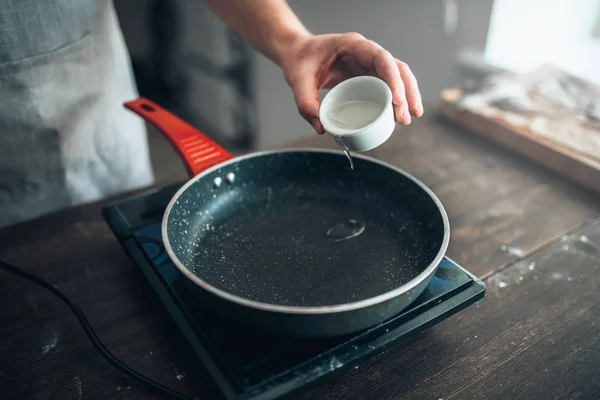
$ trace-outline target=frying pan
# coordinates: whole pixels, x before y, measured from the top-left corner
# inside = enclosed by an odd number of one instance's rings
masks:
[[[303,337],[323,337],[349,334],[372,327],[401,312],[421,294],[434,274],[448,246],[449,228],[447,215],[440,201],[425,185],[396,167],[363,155],[353,155],[354,170],[344,152],[315,149],[266,151],[235,157],[197,130],[148,99],[141,97],[125,103],[125,107],[142,117],[165,135],[182,157],[191,178],[174,195],[165,211],[162,223],[162,236],[167,253],[180,272],[198,287],[199,302],[208,310],[267,331]],[[364,223],[364,229],[359,235],[343,240],[329,231],[340,224],[347,229],[349,220]]]

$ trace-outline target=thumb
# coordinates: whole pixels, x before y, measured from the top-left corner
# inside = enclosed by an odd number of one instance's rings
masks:
[[[319,113],[320,100],[319,99],[316,80],[313,74],[305,74],[292,82],[290,86],[293,92],[295,101],[300,114],[308,123],[312,125],[319,136],[325,133],[324,129],[318,117]]]

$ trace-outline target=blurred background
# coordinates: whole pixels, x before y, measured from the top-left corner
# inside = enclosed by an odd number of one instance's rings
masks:
[[[526,73],[545,65],[553,65],[590,82],[600,83],[600,0],[527,0],[434,0],[412,1],[382,0],[290,0],[289,4],[312,33],[338,33],[355,31],[380,44],[397,57],[408,63],[418,79],[426,113],[436,112],[441,91],[498,71]],[[130,51],[140,92],[200,129],[231,151],[238,153],[281,146],[296,140],[313,136],[313,130],[298,114],[291,92],[277,66],[249,47],[219,21],[201,0],[115,0],[125,39]],[[154,162],[170,165],[171,148],[154,133],[150,133]],[[172,172],[157,169],[159,182]],[[177,161],[172,168],[181,168]]]

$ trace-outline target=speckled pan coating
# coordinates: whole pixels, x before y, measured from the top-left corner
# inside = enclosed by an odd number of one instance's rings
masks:
[[[389,165],[362,155],[354,156],[357,187],[355,191],[348,161],[342,152],[317,150],[293,150],[257,153],[235,159],[204,172],[183,186],[169,204],[163,222],[163,238],[169,255],[190,280],[203,289],[202,300],[224,312],[270,329],[307,336],[344,334],[373,325],[399,312],[413,301],[425,288],[447,248],[449,232],[447,216],[440,202],[430,190],[410,176]],[[333,242],[324,238],[328,227],[349,218],[359,218],[366,222],[365,233],[348,241]]]

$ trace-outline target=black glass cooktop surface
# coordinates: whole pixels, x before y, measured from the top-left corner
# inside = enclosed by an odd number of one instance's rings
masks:
[[[484,296],[485,286],[480,280],[448,258],[444,258],[426,290],[402,313],[380,325],[365,331],[342,337],[322,339],[300,339],[266,333],[222,319],[199,307],[193,293],[197,288],[178,271],[166,253],[161,239],[160,226],[164,211],[170,199],[181,185],[177,184],[162,189],[127,199],[106,207],[103,211],[105,219],[134,263],[139,267],[198,357],[210,373],[227,399],[275,399],[286,398],[326,379],[334,374],[356,366],[373,356],[467,307]]]

